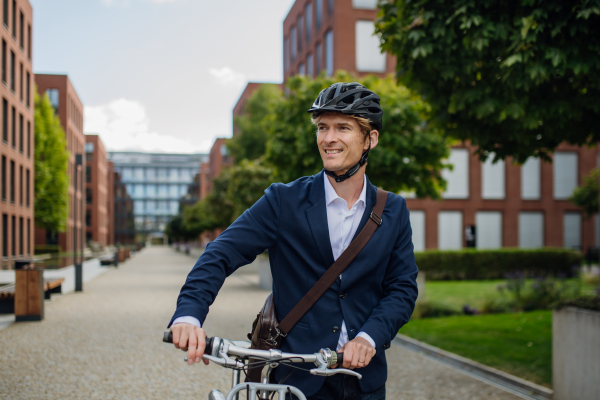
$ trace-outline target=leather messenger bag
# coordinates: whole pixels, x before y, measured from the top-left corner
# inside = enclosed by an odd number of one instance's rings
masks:
[[[376,230],[382,223],[382,215],[388,195],[387,191],[377,189],[377,201],[366,224],[358,235],[338,258],[308,292],[284,318],[280,323],[277,319],[273,297],[273,293],[269,294],[261,310],[252,324],[252,332],[247,335],[251,342],[251,348],[260,350],[279,349],[281,345],[282,340],[287,334],[304,315],[331,286],[340,275],[356,257],[368,242]],[[250,359],[250,365],[257,364],[248,368],[246,382],[260,382],[262,367],[259,359]]]

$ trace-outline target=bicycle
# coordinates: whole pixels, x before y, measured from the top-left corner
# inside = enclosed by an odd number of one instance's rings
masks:
[[[286,364],[295,368],[302,369],[291,365],[297,363],[314,363],[316,367],[308,371],[313,375],[328,376],[340,373],[362,378],[361,374],[351,370],[342,368],[331,369],[335,365],[343,363],[343,353],[337,353],[329,349],[321,349],[318,353],[306,354],[285,353],[279,350],[264,350],[250,349],[250,342],[244,341],[235,341],[214,337],[207,337],[204,359],[226,368],[233,369],[232,388],[225,397],[219,390],[213,389],[208,396],[208,400],[239,400],[239,393],[245,390],[247,399],[255,399],[258,394],[260,400],[268,400],[270,395],[274,397],[275,393],[279,394],[279,399],[283,400],[287,394],[293,394],[300,400],[306,400],[305,395],[296,387],[279,383],[270,383],[271,373],[281,364]],[[240,384],[240,372],[252,367],[263,366],[260,383],[245,382]],[[172,343],[172,334],[171,330],[165,330],[162,340],[167,343]],[[262,360],[250,362],[250,358]],[[183,361],[188,361],[186,356]]]

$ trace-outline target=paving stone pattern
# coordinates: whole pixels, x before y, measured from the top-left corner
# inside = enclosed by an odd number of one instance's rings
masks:
[[[149,247],[126,262],[85,284],[83,292],[57,296],[50,302],[46,302],[45,319],[40,322],[18,323],[0,331],[0,399],[204,399],[213,387],[226,393],[231,383],[231,372],[220,367],[199,365],[189,366],[183,362],[184,353],[161,341],[162,333],[174,310],[177,294],[194,262],[193,258],[164,247]],[[423,400],[428,399],[518,399],[513,395],[488,385],[413,352],[394,346],[386,352],[390,366],[387,388],[389,399]],[[268,294],[252,283],[258,279],[251,265],[228,278],[211,310],[205,326],[209,334],[235,339],[244,339],[252,321]]]

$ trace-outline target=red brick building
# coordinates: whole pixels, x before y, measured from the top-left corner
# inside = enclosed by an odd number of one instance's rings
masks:
[[[67,146],[70,156],[68,163],[69,185],[69,209],[66,232],[55,234],[36,227],[35,238],[35,245],[54,244],[59,244],[62,251],[68,252],[73,250],[74,238],[77,242],[77,248],[81,248],[81,240],[86,240],[82,230],[84,226],[84,213],[81,208],[84,190],[84,181],[82,181],[82,171],[85,172],[85,164],[77,168],[75,164],[77,154],[84,156],[85,138],[83,132],[83,106],[74,88],[67,75],[35,74],[35,80],[39,95],[47,94],[60,120],[66,136]],[[77,192],[74,187],[74,174],[77,174]]]
[[[104,246],[111,244],[109,237],[110,222],[109,211],[109,189],[112,182],[110,176],[106,150],[98,135],[85,135],[86,143],[85,147],[86,153],[86,212],[85,216],[86,226],[86,242],[94,241]]]
[[[15,259],[30,258],[33,253],[34,183],[33,79],[32,66],[32,8],[28,0],[9,1],[5,0],[1,9],[3,26],[0,30],[0,37],[2,41],[2,69],[0,91],[2,102],[1,118],[2,124],[2,143],[0,147],[1,166],[0,209],[2,215],[0,235],[2,244],[2,268],[12,268]]]
[[[114,164],[112,161],[108,161],[107,184],[106,182],[107,188],[106,206],[107,212],[107,224],[108,228],[107,237],[107,244],[111,245],[115,244],[115,179]]]
[[[220,175],[222,170],[232,165],[232,160],[228,153],[226,143],[228,139],[224,138],[217,138],[210,151],[209,156],[209,162],[200,164],[200,176],[199,180],[200,198],[201,199],[205,198],[207,194],[211,192],[212,188],[212,180]]]
[[[377,0],[297,0],[291,8],[283,23],[284,47],[284,83],[289,77],[297,74],[315,76],[323,71],[330,76],[337,70],[344,70],[356,75],[375,74],[382,76],[394,72],[396,63],[394,57],[380,52],[378,38],[374,36],[374,22],[377,12],[376,8]]]

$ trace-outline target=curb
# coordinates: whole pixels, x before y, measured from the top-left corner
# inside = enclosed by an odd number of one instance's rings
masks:
[[[411,338],[401,334],[398,334],[393,342],[398,345],[413,351],[419,352],[468,374],[476,378],[481,378],[501,388],[527,399],[544,400],[550,400],[553,396],[553,390],[547,388],[533,383],[509,374],[446,351]]]

